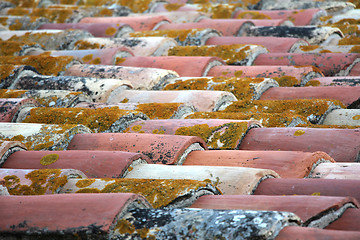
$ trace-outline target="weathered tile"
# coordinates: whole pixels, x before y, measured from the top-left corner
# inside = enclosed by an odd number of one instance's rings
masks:
[[[38,74],[37,70],[34,67],[22,65],[14,65],[14,64],[10,62],[9,64],[3,63],[0,64],[0,89],[5,89],[7,88],[15,81],[20,77],[24,75],[29,75],[29,76],[33,75]]]
[[[1,25],[9,29],[10,30],[34,30],[38,28],[41,25],[48,22],[47,18],[42,17],[32,16],[12,16],[6,15],[4,16],[0,16]]]
[[[89,133],[92,131],[90,129],[82,125],[69,125],[65,124],[57,125],[37,124],[25,123],[0,123],[0,139],[6,141],[19,141],[25,145],[28,150],[63,150],[67,148],[69,143],[74,136],[79,133]]]
[[[10,195],[5,185],[5,180],[1,178],[0,181],[0,196],[6,196]]]
[[[310,45],[304,40],[298,38],[282,37],[245,37],[223,36],[220,37],[212,37],[206,41],[206,45],[219,45],[242,44],[255,44],[264,46],[268,51],[272,53],[279,52],[296,52],[299,47],[304,46]]]
[[[145,67],[158,68],[172,70],[179,74],[182,77],[199,77],[208,75],[209,71],[216,66],[225,64],[220,58],[214,57],[190,56],[189,57],[185,56],[168,56],[148,57],[144,57],[140,56],[138,57],[134,57],[122,58],[118,59],[116,65],[122,66],[135,67]]]
[[[170,20],[171,22],[175,24],[177,23],[196,22],[200,21],[201,19],[208,18],[208,14],[202,12],[196,11],[178,11],[164,12],[160,12],[156,9],[155,9],[150,13],[143,13],[140,15],[145,16],[163,16]],[[141,14],[139,14],[129,14],[129,16],[137,16]],[[162,2],[158,2],[159,5]]]
[[[276,172],[283,178],[302,178],[307,177],[312,174],[315,168],[320,164],[324,162],[334,162],[334,160],[327,154],[323,152],[315,152],[311,153],[296,151],[257,151],[235,150],[214,150],[210,151],[195,151],[190,153],[182,165],[218,166],[223,166],[242,167],[255,168],[270,169]],[[22,152],[17,154],[23,154]]]
[[[309,177],[313,178],[330,179],[347,179],[360,180],[358,173],[360,168],[359,163],[322,163],[317,166]]]
[[[360,224],[359,226],[360,213],[360,210],[358,209],[348,209],[340,218],[333,222],[328,226],[324,229],[328,230],[332,230],[349,231],[356,231],[360,236],[359,231]]]
[[[95,37],[104,37],[102,38],[108,37],[106,38],[114,37],[116,38],[134,31],[134,29],[127,24],[105,23],[49,23],[47,24],[43,24],[37,29],[52,29],[56,30],[75,29],[79,29],[87,31]]]
[[[69,179],[65,185],[61,188],[60,193],[96,193],[94,194],[103,193],[135,193],[144,196],[154,208],[161,208],[165,207],[170,208],[180,208],[187,207],[194,203],[195,200],[201,196],[206,195],[220,194],[219,190],[212,184],[207,181],[198,181],[182,179],[177,180],[173,179],[157,180],[159,179],[113,179],[109,178],[103,179]]]
[[[43,52],[43,47],[40,45],[34,42],[22,41],[12,41],[6,40],[8,41],[1,41],[0,44],[0,56],[22,56],[31,54],[35,52]]]
[[[70,168],[79,170],[86,174],[90,178],[119,178],[124,176],[135,164],[145,164],[150,161],[145,155],[138,153],[115,151],[99,151],[77,150],[71,150],[67,151],[22,151],[10,153],[7,156],[4,160],[3,168],[24,169],[65,169]]]
[[[205,180],[209,181],[217,187],[218,187],[223,194],[235,195],[242,194],[252,194],[260,183],[266,179],[280,177],[277,173],[271,170],[265,169],[248,168],[238,167],[208,166],[175,166],[155,164],[149,164],[145,165],[135,165],[133,170],[128,172],[125,178],[132,178],[163,179],[187,179],[203,181]]]
[[[39,234],[45,238],[50,237],[64,238],[65,237],[72,238],[76,235],[85,238],[108,239],[112,236],[113,230],[116,226],[121,224],[119,217],[125,214],[129,209],[136,208],[140,209],[145,208],[149,208],[150,204],[141,196],[135,194],[125,193],[110,194],[76,194],[72,195],[64,194],[60,194],[40,196],[9,196],[0,198],[2,209],[2,217],[0,221],[1,235],[8,238],[21,235],[33,238],[39,237]],[[53,216],[64,216],[55,221]]]
[[[350,86],[356,86],[360,85],[360,77],[358,76],[345,76],[347,77],[341,76],[337,76],[339,77],[323,77],[311,79],[314,81],[318,81],[320,84],[320,86],[343,86],[341,85]]]
[[[359,129],[343,129],[321,128],[260,128],[258,129],[251,129],[244,138],[240,145],[239,149],[244,150],[274,150],[297,151],[313,152],[314,151],[322,151],[328,153],[337,162],[358,162],[359,158],[360,144],[359,146],[360,133]]]
[[[339,240],[343,239],[354,240],[359,239],[360,235],[360,232],[356,231],[343,231],[327,230],[315,228],[299,227],[294,226],[290,226],[282,229],[278,235],[277,234],[276,240],[282,240],[293,239],[295,238],[299,240]]]
[[[73,137],[67,150],[95,150],[118,151],[123,151],[141,153],[149,157],[153,163],[172,164],[181,164],[186,158],[189,153],[193,151],[207,149],[205,142],[200,137],[180,136],[168,135],[146,134],[124,133],[99,133],[95,134],[78,134]]]
[[[328,114],[324,120],[323,124],[328,125],[339,125],[356,126],[360,126],[360,109],[337,109],[332,111]],[[357,106],[352,106],[355,107]]]
[[[55,194],[60,193],[60,191],[68,181],[70,179],[87,178],[85,174],[78,170],[70,169],[12,169],[0,168],[0,178],[3,178],[5,181],[5,185],[9,191],[10,195],[34,195]]]
[[[206,209],[218,209],[231,210],[238,209],[264,211],[276,211],[291,212],[300,217],[303,223],[302,225],[307,227],[322,228],[326,227],[332,222],[338,219],[341,219],[341,215],[345,212],[345,213],[353,208],[358,208],[359,204],[358,201],[353,198],[347,197],[335,197],[313,196],[280,196],[240,195],[221,195],[217,196],[202,196],[190,207]]]
[[[22,114],[22,112],[29,108],[38,107],[39,103],[33,99],[27,98],[0,98],[0,122],[16,122],[18,116]]]
[[[22,151],[26,150],[26,149],[25,145],[18,141],[6,141],[0,140],[0,167],[1,167],[9,156],[14,153],[18,151]]]

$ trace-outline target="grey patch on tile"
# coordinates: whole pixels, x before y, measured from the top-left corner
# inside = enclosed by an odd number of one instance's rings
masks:
[[[315,228],[319,228],[323,229],[324,228],[341,217],[344,212],[349,208],[356,208],[356,205],[353,203],[347,203],[338,209],[333,208],[321,213],[318,215],[311,218],[302,224],[305,225],[303,226]]]
[[[178,37],[177,37],[174,39],[178,42],[179,46],[204,46],[207,41],[208,40],[213,37],[220,37],[221,35],[221,33],[213,29],[202,29],[204,30],[199,30],[193,35],[190,33],[189,33],[184,41],[180,41]]]
[[[250,84],[254,91],[254,95],[252,98],[252,100],[259,100],[264,92],[265,92],[269,89],[275,87],[279,87],[279,86],[278,82],[273,79],[269,78],[265,78],[261,83],[250,83]]]
[[[121,26],[117,31],[114,36],[114,38],[120,38],[127,34],[134,32],[134,30],[131,26],[127,25],[123,25],[125,26]]]
[[[299,217],[292,213],[286,212],[264,211],[238,210],[222,210],[202,209],[187,208],[183,209],[133,209],[128,211],[123,217],[121,221],[126,224],[125,226],[132,229],[133,233],[121,233],[116,228],[111,238],[112,240],[119,239],[141,239],[149,237],[156,239],[197,239],[201,240],[210,239],[274,239],[283,228],[287,226],[298,225],[302,222]]]
[[[15,122],[19,123],[21,122],[29,115],[32,108],[39,107],[33,104],[25,104],[20,107],[20,108],[15,114],[11,122]]]
[[[220,66],[224,65],[224,63],[220,61],[216,60],[212,60],[214,61],[209,62],[204,71],[202,74],[202,78],[203,77],[207,76],[208,72],[214,67],[216,66]]]
[[[10,89],[9,87],[20,78],[26,76],[31,76],[39,74],[37,70],[33,67],[29,66],[18,66],[14,71],[14,72],[4,79],[1,79],[0,84],[0,89]]]
[[[308,24],[311,25],[321,25],[322,21],[320,19],[321,17],[325,17],[329,15],[327,14],[326,10],[323,9],[319,11],[314,14],[310,23]]]
[[[187,104],[183,104],[179,106],[177,110],[170,118],[171,119],[185,119],[185,118],[193,113],[198,111],[193,105]]]
[[[312,71],[308,73],[304,76],[303,77],[301,80],[300,86],[305,86],[307,82],[311,80],[311,79],[323,77],[323,75],[321,73],[313,71]]]
[[[271,175],[267,175],[265,176],[260,179],[259,180],[253,188],[250,193],[250,195],[253,195],[255,192],[260,183],[267,179],[272,178],[276,178],[276,177]]]
[[[161,90],[173,79],[178,77],[178,74],[176,72],[169,70],[167,74],[160,78],[151,88],[151,90]]]
[[[360,64],[360,58],[358,58],[354,60],[346,69],[342,70],[341,70],[336,74],[334,75],[337,76],[348,76],[351,71],[354,67],[356,65]]]
[[[16,5],[10,2],[4,1],[0,1],[0,10],[7,8],[15,8],[16,6]]]
[[[6,196],[10,195],[7,188],[4,186],[0,185],[0,196]]]
[[[329,104],[328,108],[324,114],[320,116],[311,115],[307,117],[307,120],[314,124],[324,124],[325,119],[327,118],[328,114],[335,110],[340,109],[342,109],[341,106],[335,105],[333,102],[329,101],[328,104]]]
[[[130,113],[125,116],[123,116],[111,125],[108,130],[102,131],[105,133],[118,133],[122,132],[127,128],[133,123],[140,120],[148,120],[149,118],[143,113],[140,112],[135,114],[134,113]]]
[[[155,50],[154,53],[151,54],[151,56],[164,56],[168,55],[168,50],[173,47],[178,46],[177,42],[174,40],[170,38],[168,39],[170,40],[168,40],[164,43],[160,45],[160,47]]]
[[[294,53],[298,51],[302,51],[300,50],[299,50],[301,46],[309,46],[309,43],[302,39],[297,39],[299,40],[295,42],[288,52],[290,53]]]
[[[239,29],[237,31],[235,35],[236,36],[240,37],[242,36],[246,36],[246,33],[251,29],[249,28],[255,27],[255,24],[250,20],[247,22],[243,23]]]
[[[170,22],[166,20],[163,20],[159,22],[153,27],[152,31],[156,31],[160,26],[166,24],[170,24]]]
[[[340,125],[355,126],[359,126],[360,124],[360,118],[356,120],[356,116],[360,116],[360,109],[336,109],[326,114],[326,115],[323,121],[324,126],[325,125]]]
[[[320,159],[315,163],[312,165],[311,169],[308,174],[308,175],[303,178],[321,178],[318,176],[313,176],[314,171],[318,165],[319,166],[322,163],[331,163],[331,161],[323,159],[323,158]]]
[[[208,186],[195,189],[191,189],[188,193],[187,191],[185,195],[179,196],[166,206],[166,208],[182,208],[189,207],[200,197],[206,195],[221,195],[220,191],[216,189],[213,185],[209,184],[206,185]]]
[[[196,143],[191,144],[190,146],[186,148],[184,152],[180,155],[178,159],[175,163],[177,165],[182,165],[185,161],[188,155],[193,151],[203,151],[205,150],[200,144],[196,142]]]
[[[133,168],[139,165],[147,164],[149,163],[145,160],[141,158],[135,160],[128,166],[127,170],[126,168],[120,177],[120,175],[118,176],[111,176],[111,178],[125,178],[128,173],[130,172],[129,169]]]
[[[233,94],[229,92],[225,92],[225,94],[222,94],[219,99],[216,100],[215,105],[212,110],[214,112],[224,110],[230,105],[234,102],[238,100],[237,99]]]
[[[127,16],[132,13],[134,12],[129,8],[128,7],[115,4],[111,4],[113,5],[107,6],[107,8],[112,10],[113,11],[113,15],[114,17],[116,16],[120,17],[121,16]]]
[[[23,148],[18,146],[14,146],[16,147],[9,148],[1,157],[0,155],[0,167],[2,167],[2,166],[6,161],[10,155],[18,151],[25,151],[27,150]]]
[[[112,65],[115,65],[117,57],[118,58],[125,58],[134,56],[129,52],[124,50],[119,50],[113,57]]]
[[[307,122],[303,121],[301,118],[297,117],[293,119],[292,120],[286,127],[295,127],[300,124],[307,124]]]

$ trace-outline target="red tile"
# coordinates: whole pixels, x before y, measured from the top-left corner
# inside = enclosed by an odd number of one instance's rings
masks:
[[[129,57],[118,61],[117,65],[121,66],[138,67],[145,67],[158,68],[172,70],[178,73],[182,77],[197,77],[206,76],[208,73],[214,66],[223,65],[224,63],[220,58],[212,57],[197,57],[192,56],[188,57],[168,56],[164,56],[162,57]]]
[[[341,218],[343,213],[358,207],[359,205],[358,201],[353,198],[347,197],[335,197],[313,196],[277,196],[243,195],[216,195],[211,196],[201,196],[191,207],[196,208],[234,210],[235,209],[267,211],[278,211],[291,212],[300,217],[303,222],[302,226],[323,228],[329,225],[333,221]]]
[[[301,46],[308,46],[309,44],[304,40],[297,38],[275,37],[244,37],[224,36],[219,37],[212,37],[206,41],[206,45],[219,45],[242,44],[255,44],[265,46],[268,51],[272,53],[276,53],[293,52]]]
[[[135,17],[86,17],[81,19],[79,23],[106,23],[123,24],[127,24],[131,26],[135,31],[142,31],[155,30],[159,28],[159,26],[166,25],[171,21],[165,17],[161,16],[147,17],[149,16],[137,16]]]
[[[27,108],[30,108],[39,106],[38,102],[32,99],[28,98],[0,98],[0,122],[16,122],[16,121],[23,110]]]
[[[261,182],[257,188],[254,192],[255,195],[301,195],[324,196],[352,197],[354,197],[358,202],[360,199],[360,193],[359,180],[349,180],[327,179],[283,179],[280,178],[276,179],[267,179]]]
[[[358,163],[330,163],[332,164],[327,163],[323,163],[321,164],[320,164],[316,167],[311,175],[311,177],[315,178],[328,179],[345,179],[360,180],[360,178],[358,174],[360,169],[360,164]]]
[[[120,37],[124,34],[129,33],[134,31],[134,29],[127,24],[105,23],[45,23],[47,24],[43,24],[37,29],[56,29],[60,30],[71,29],[79,29],[87,31],[93,35],[95,37]]]
[[[0,140],[0,167],[1,167],[9,156],[14,153],[18,151],[22,151],[26,150],[26,148],[21,142],[17,141],[6,141]]]
[[[348,209],[340,218],[333,222],[328,226],[324,229],[330,230],[334,230],[353,231],[357,231],[360,235],[359,231],[360,227],[359,221],[360,223],[360,210],[358,209]]]
[[[286,240],[290,239],[305,240],[341,240],[345,239],[352,240],[356,240],[360,238],[360,232],[356,231],[341,231],[327,230],[315,228],[300,227],[294,226],[288,226],[281,230],[280,232],[275,239],[278,240]]]
[[[295,151],[249,151],[243,150],[225,151],[213,150],[211,151],[194,151],[189,154],[183,165],[194,165],[217,166],[247,167],[254,168],[270,169],[278,173],[283,178],[303,178],[308,176],[318,164],[326,161],[335,162],[330,156],[323,152],[317,152],[311,153]]]
[[[360,77],[356,76],[340,76],[336,77],[323,77],[311,79],[314,81],[318,81],[320,82],[320,86],[333,86],[331,85],[338,86],[336,85],[343,86],[341,85],[350,86],[356,86],[360,85]]]
[[[257,129],[251,129],[241,143],[239,149],[244,150],[271,150],[294,151],[303,151],[307,152],[318,151],[322,151],[328,154],[338,162],[358,162],[360,147],[359,143],[360,135],[359,129],[351,129],[311,128],[261,128]]]
[[[207,148],[205,142],[198,137],[164,135],[148,134],[122,133],[99,133],[97,134],[77,134],[71,141],[68,150],[95,150],[118,151],[124,151],[141,153],[149,157],[153,163],[174,164],[181,164],[190,152],[196,150],[202,150]]]
[[[90,178],[116,178],[123,177],[131,166],[137,164],[150,162],[149,158],[144,155],[138,153],[115,151],[104,151],[71,150],[67,151],[24,151],[12,153],[6,160],[2,167],[4,168],[23,169],[64,169],[68,168],[77,169],[85,173]]]
[[[68,237],[71,238],[75,235],[87,237],[91,236],[97,239],[110,237],[113,228],[117,225],[119,221],[118,217],[126,213],[128,209],[135,208],[147,208],[151,205],[142,197],[134,194],[126,193],[119,193],[115,194],[73,194],[75,195],[60,194],[44,196],[9,196],[0,198],[2,209],[2,217],[0,221],[1,234],[4,236],[28,235],[33,236],[39,236],[39,234],[46,237],[50,235],[60,238]],[[56,215],[56,221],[53,220]],[[17,226],[12,229],[11,226]]]
[[[287,87],[272,88],[263,93],[260,99],[263,100],[284,100],[307,99],[333,99],[341,101],[344,105],[348,106],[354,104],[358,100],[360,96],[359,91],[360,93],[360,86],[323,86],[313,87],[300,87],[299,88]]]

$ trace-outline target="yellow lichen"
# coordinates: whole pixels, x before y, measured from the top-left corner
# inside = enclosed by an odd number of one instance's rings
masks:
[[[351,118],[354,120],[360,120],[360,115],[356,115]]]
[[[86,63],[90,62],[93,58],[93,54],[87,54],[89,55],[85,55],[82,59],[83,62]]]
[[[183,5],[184,7],[184,4],[172,3],[167,3],[169,4],[164,4],[165,9],[168,11],[175,11],[182,7]]]
[[[127,58],[122,58],[116,57],[115,61],[115,65],[119,65],[125,61],[126,59]]]
[[[89,186],[95,182],[95,179],[83,179],[76,182],[76,187],[80,188],[84,188]]]
[[[298,130],[294,132],[294,136],[300,136],[306,133],[305,132],[304,130]]]
[[[109,36],[113,36],[117,31],[117,29],[113,27],[108,27],[105,32],[106,35]]]
[[[135,229],[134,225],[129,222],[128,220],[122,219],[118,221],[114,229],[115,232],[116,230],[121,234],[130,234],[134,233]]]
[[[241,19],[271,19],[271,17],[265,14],[259,12],[253,11],[244,11],[240,13],[239,13],[236,18]]]
[[[352,47],[349,52],[352,53],[360,53],[360,46],[356,45]]]
[[[89,63],[96,65],[101,64],[101,59],[98,57],[94,59]]]
[[[280,87],[288,87],[299,86],[301,82],[301,81],[296,78],[297,77],[291,76],[284,76],[280,77],[273,77],[273,79],[277,81]]]
[[[360,37],[352,36],[345,36],[345,37],[339,40],[338,45],[359,45],[360,43]]]
[[[47,155],[46,155],[40,159],[40,164],[44,165],[46,166],[51,164],[55,162],[59,159],[59,155],[57,154],[49,154]]]
[[[319,192],[315,192],[310,195],[312,196],[321,196],[321,193]]]
[[[310,80],[304,85],[307,86],[320,86],[321,84],[319,80]]]
[[[79,40],[74,44],[74,48],[81,50],[92,49],[100,49],[104,47],[105,46],[98,44],[100,43],[91,43],[85,40]]]
[[[8,89],[0,89],[0,98],[20,98],[28,91],[26,90],[16,90],[10,89],[12,90]],[[0,68],[1,70],[1,65]]]
[[[167,37],[177,39],[181,42],[185,41],[189,35],[190,36],[196,34],[197,32],[203,30],[201,29],[174,29],[172,30],[163,30],[149,31],[133,32],[129,34],[132,37],[156,37],[154,36],[161,37]]]
[[[142,126],[138,125],[136,125],[131,128],[133,132],[134,131],[137,132],[141,130],[142,128]]]
[[[319,45],[308,45],[304,46],[300,46],[299,48],[303,51],[305,52],[312,51],[320,47]]]
[[[151,119],[168,119],[172,117],[177,111],[182,104],[180,103],[149,103],[145,104],[138,104],[136,110],[145,114]]]

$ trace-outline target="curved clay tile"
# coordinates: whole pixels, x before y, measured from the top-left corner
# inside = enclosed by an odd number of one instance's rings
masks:
[[[122,59],[118,59],[116,65],[122,66],[137,67],[145,67],[158,68],[172,70],[178,73],[182,77],[197,77],[206,76],[211,69],[216,66],[225,64],[220,58],[214,57],[190,56],[188,57],[184,56],[180,57],[176,56],[160,56],[156,57],[130,57]]]
[[[360,232],[356,231],[343,231],[327,230],[315,228],[314,228],[290,226],[282,229],[278,235],[277,234],[276,240],[298,239],[299,240],[317,240],[321,239],[334,240],[348,239],[349,240],[355,240],[360,238]]]
[[[360,224],[359,226],[360,216],[360,210],[358,209],[348,209],[340,218],[333,222],[328,226],[324,229],[328,230],[332,230],[349,231],[356,231],[358,234],[358,239],[360,235],[359,231]]]
[[[73,137],[67,150],[95,150],[118,151],[123,151],[141,153],[149,157],[152,163],[173,164],[181,164],[186,158],[189,153],[193,151],[207,149],[205,142],[198,137],[197,137],[166,135],[146,134],[124,133],[99,133],[95,134],[78,134]]]
[[[323,124],[326,125],[339,125],[356,126],[360,126],[360,109],[335,109],[328,114],[324,120]]]
[[[0,98],[0,122],[15,122],[22,111],[26,111],[25,109],[29,108],[38,107],[39,103],[33,99],[29,98]]]
[[[76,178],[87,178],[85,174],[78,170],[70,169],[10,169],[0,168],[0,178],[3,178],[5,181],[5,185],[9,191],[10,195],[34,195],[55,194],[60,193],[60,191],[68,181],[69,179]]]
[[[268,78],[248,78],[226,77],[181,77],[177,78],[169,79],[167,85],[163,87],[163,90],[215,90],[228,91],[234,94],[235,97],[239,100],[254,100],[259,99],[264,92],[271,88],[279,86],[278,82],[272,79]]]
[[[128,172],[125,178],[136,178],[159,179],[188,179],[201,181],[208,180],[217,187],[218,187],[223,194],[235,195],[244,194],[252,194],[260,183],[267,178],[276,178],[280,176],[272,170],[264,169],[247,168],[237,167],[209,166],[174,166],[154,164],[148,164],[146,165],[135,165],[133,170]]]
[[[217,196],[201,196],[191,207],[195,208],[210,209],[222,209],[231,210],[235,209],[269,211],[276,211],[291,212],[300,217],[303,223],[302,225],[307,227],[322,228],[328,226],[331,222],[341,218],[342,214],[351,208],[356,208],[360,205],[356,199],[349,197],[335,197],[313,196],[280,196],[240,195],[221,195]]]
[[[264,20],[242,19],[203,19],[198,22],[194,23],[165,24],[159,27],[158,30],[183,29],[201,29],[208,28],[216,30],[220,32],[224,36],[241,36],[243,32],[244,32],[249,28],[253,26],[278,26],[283,24],[284,20]]]
[[[125,34],[127,34],[134,31],[134,29],[127,24],[105,23],[47,23],[49,24],[44,24],[39,27],[38,29],[51,29],[58,30],[75,29],[79,29],[87,31],[95,37],[102,37],[106,38],[115,37],[120,37]]]
[[[12,84],[11,89],[22,89],[45,90],[61,90],[80,91],[88,95],[93,102],[105,102],[109,99],[115,94],[116,95],[123,90],[131,88],[131,83],[125,80],[107,79],[92,78],[69,76],[51,76],[36,75],[32,76],[25,76],[20,78]]]
[[[129,67],[115,66],[99,65],[95,65],[77,64],[79,65],[74,65],[68,68],[64,75],[71,76],[87,77],[98,78],[107,78],[112,79],[126,80],[130,81],[134,89],[141,90],[151,90],[149,89],[157,90],[161,89],[165,85],[172,79],[180,76],[175,72],[170,70],[155,68],[146,68]]]
[[[340,29],[331,27],[306,26],[300,27],[278,26],[258,26],[247,29],[243,36],[258,36],[258,37],[262,36],[285,37],[300,38],[306,40],[309,44],[314,45],[320,44],[327,45],[336,45],[339,40],[344,36]]]
[[[84,38],[93,37],[90,33],[82,30],[35,30],[31,31],[0,31],[0,39],[4,40],[17,41],[28,41],[35,42],[44,46],[46,50],[64,50],[69,49],[69,50],[73,49],[74,44],[79,40]]]
[[[135,31],[144,31],[155,30],[164,25],[168,25],[171,21],[165,17],[163,16],[138,16],[134,17],[128,16],[126,17],[86,17],[80,20],[80,23],[108,23],[123,24],[127,24],[131,26],[134,30]]]
[[[149,118],[144,114],[137,111],[121,110],[117,108],[103,108],[99,109],[83,108],[65,108],[41,107],[39,108],[34,108],[27,110],[27,113],[22,113],[27,116],[15,122],[30,123],[57,124],[80,124],[85,126],[92,130],[92,132],[121,132],[127,128],[131,123],[140,120],[146,120]]]
[[[143,13],[140,15],[145,16],[163,16],[172,21],[170,22],[175,24],[179,23],[194,22],[197,22],[205,18],[209,18],[208,14],[202,12],[196,11],[179,11],[163,12],[159,12],[155,10],[150,13]],[[140,14],[138,14],[129,14],[129,16],[136,16]],[[158,2],[159,5],[162,2]]]
[[[10,154],[4,161],[3,168],[42,169],[64,169],[68,168],[77,169],[83,172],[90,178],[120,178],[130,170],[134,164],[145,164],[150,161],[145,155],[137,153],[114,151],[104,151],[70,150],[68,151],[21,151]]]
[[[257,56],[252,65],[277,65],[281,66],[285,65],[296,66],[304,66],[311,65],[317,68],[326,76],[333,76],[344,70],[356,60],[360,57],[360,54],[352,53],[265,53]]]
[[[295,52],[299,47],[304,46],[310,45],[304,40],[298,38],[282,37],[245,37],[223,36],[220,37],[213,37],[206,41],[206,45],[219,45],[242,44],[255,44],[264,46],[268,51],[272,53],[281,52],[281,53],[286,52]]]
[[[320,71],[316,69],[312,66],[304,66],[300,67],[294,66],[288,66],[285,65],[281,66],[215,66],[211,68],[206,76],[229,77],[242,77],[259,78],[263,77],[272,78],[292,77],[298,80],[298,84],[304,85],[311,79],[317,77],[322,77],[323,75]]]
[[[6,40],[8,41],[0,41],[0,56],[20,56],[29,55],[35,52],[43,52],[43,47],[37,43],[24,41],[12,41]]]
[[[239,10],[234,13],[234,18],[243,19],[241,18],[260,19],[285,19],[291,21],[295,26],[316,25],[320,22],[319,18],[328,15],[325,11],[320,8],[307,8],[309,9],[297,10],[243,10]]]
[[[75,48],[80,49],[87,49],[110,48],[122,48],[129,49],[134,56],[161,56],[166,55],[169,49],[178,45],[175,40],[171,38],[161,37],[146,37],[132,38],[87,38],[79,41],[75,44]]]
[[[18,141],[6,141],[0,140],[0,167],[2,167],[2,166],[8,157],[12,154],[19,151],[25,151],[26,149],[25,145]]]
[[[314,81],[318,81],[320,86],[343,86],[341,85],[350,86],[359,86],[360,84],[360,77],[358,76],[340,76],[336,77],[323,77],[311,79]]]
[[[45,75],[62,75],[66,69],[74,64],[79,64],[80,60],[70,56],[65,56],[53,57],[46,54],[41,55],[31,56],[4,56],[0,58],[0,63],[3,69],[10,65],[16,65],[9,68],[4,71],[4,76],[9,76],[6,80],[3,87],[8,87],[15,82],[21,76],[29,76],[34,75],[34,72],[39,73]],[[17,70],[14,69],[18,69],[18,73]],[[10,77],[8,74],[10,73]]]
[[[128,34],[130,37],[134,37],[138,38],[143,37],[163,37],[172,38],[181,46],[194,46],[205,45],[205,43],[209,38],[221,36],[221,33],[213,29],[208,28],[202,29],[169,29],[153,31],[146,31],[136,32]]]
[[[143,113],[149,117],[149,119],[183,119],[190,114],[191,114],[198,110],[193,106],[189,104],[175,103],[147,103],[143,104],[137,103],[127,103],[107,104],[97,103],[81,102],[74,107],[83,108],[93,108],[91,109],[104,108],[115,107],[119,109],[126,110],[133,110],[138,111]]]
[[[313,171],[320,163],[327,162],[334,162],[334,160],[327,154],[323,152],[315,152],[311,153],[295,151],[257,151],[235,150],[214,150],[210,151],[195,151],[189,154],[183,165],[219,166],[245,167],[252,168],[270,169],[276,172],[283,178],[303,178],[311,175]]]
[[[286,87],[272,88],[263,93],[260,99],[263,100],[284,100],[307,99],[332,99],[341,101],[345,105],[347,106],[355,104],[358,100],[360,96],[359,94],[355,94],[360,92],[360,86],[323,86],[313,87],[301,87],[300,88]]]
[[[309,152],[318,151],[322,151],[330,155],[337,162],[359,162],[359,155],[360,147],[359,143],[360,135],[359,129],[343,129],[321,128],[260,128],[258,129],[251,129],[244,138],[240,145],[239,149],[244,150],[266,150],[301,151]]]
[[[19,65],[15,65],[12,63],[7,64],[1,63],[0,66],[0,89],[5,89],[7,88],[20,77],[24,75],[28,75],[29,76],[37,74],[39,74],[35,68],[30,66]]]
[[[296,195],[329,196],[350,197],[354,197],[358,202],[360,199],[360,193],[359,180],[350,180],[328,179],[285,179],[279,178],[277,179],[267,179],[260,183],[256,190],[255,189],[254,195]]]
[[[140,133],[140,131],[146,133],[175,135],[196,136],[202,138],[210,149],[234,149],[239,145],[241,140],[249,129],[255,127],[261,127],[260,123],[256,121],[223,120],[217,119],[186,119],[182,120],[174,119],[169,119],[165,120],[154,120],[138,121],[131,124],[129,126],[124,132]]]
[[[318,165],[310,176],[311,178],[332,179],[345,179],[360,180],[358,173],[359,173],[360,168],[359,163],[323,163]]]
[[[14,99],[19,98],[31,98],[36,100],[41,106],[46,107],[58,107],[62,108],[73,107],[81,102],[91,102],[90,98],[85,94],[81,92],[76,92],[65,90],[24,90],[4,89],[0,89],[0,98],[10,98]]]
[[[116,47],[112,48],[97,49],[75,50],[71,50],[53,51],[49,51],[44,54],[49,54],[49,55],[54,57],[63,56],[72,56],[76,58],[81,60],[84,64],[95,64],[110,65],[114,65],[116,62],[118,58],[130,57],[134,55],[133,54],[128,48],[124,47]]]
[[[1,234],[9,236],[19,236],[17,235],[29,236],[40,235],[45,237],[50,235],[59,238],[67,237],[71,238],[75,235],[96,238],[94,239],[109,238],[113,235],[113,230],[120,223],[119,216],[125,215],[129,209],[136,208],[149,208],[150,204],[141,196],[135,194],[125,193],[110,194],[77,194],[71,195],[65,194],[61,194],[38,196],[11,196],[0,199],[3,217],[0,221]],[[63,216],[64,218],[53,221],[54,214]],[[11,229],[10,225],[19,227],[12,228]],[[23,226],[24,220],[27,224]],[[34,208],[39,210],[34,212]]]
[[[161,239],[166,238],[171,234],[171,237],[178,239],[214,239],[220,236],[226,239],[240,238],[247,239],[270,239],[277,235],[285,227],[300,224],[300,220],[295,214],[284,212],[258,211],[232,210],[189,209],[136,209],[130,210],[128,215],[124,216],[121,220],[123,224],[116,228],[114,235],[119,239],[124,239],[130,235],[130,238],[141,235],[145,238]],[[124,225],[131,227],[132,232],[129,234],[122,230]],[[149,230],[144,234],[143,228]]]
[[[67,183],[61,188],[60,193],[92,193],[96,194],[101,193],[135,193],[144,196],[154,208],[161,208],[165,207],[170,208],[181,208],[190,206],[199,196],[207,195],[220,194],[218,189],[207,181],[198,181],[182,179],[178,180],[171,179],[167,180],[147,179],[116,179],[107,178],[103,179],[69,179]]]
[[[357,53],[358,48],[357,45],[324,45],[326,46],[320,45],[312,45],[304,46],[306,45],[302,46],[301,46],[294,51],[296,53],[304,53],[302,54],[311,53]]]
[[[235,44],[231,45],[216,45],[194,46],[177,46],[172,48],[168,50],[168,55],[171,56],[212,56],[221,58],[226,64],[233,65],[245,65],[249,66],[252,65],[254,60],[260,55],[268,52],[267,49],[262,46],[258,45],[246,44]]]
[[[24,123],[0,123],[1,140],[10,141],[19,141],[25,145],[28,150],[62,150],[67,148],[70,141],[75,134],[82,133],[89,133],[92,131],[90,129],[82,125],[68,125],[64,124],[58,125],[36,124]]]
[[[183,91],[182,90],[176,91],[158,91],[150,90],[146,91],[140,90],[125,90],[116,95],[114,94],[108,98],[107,103],[114,104],[122,102],[135,103],[179,103],[179,102],[192,105],[193,106],[200,111],[208,112],[213,111],[217,111],[223,109],[229,105],[233,102],[237,100],[235,96],[231,93],[224,91],[191,90]]]

